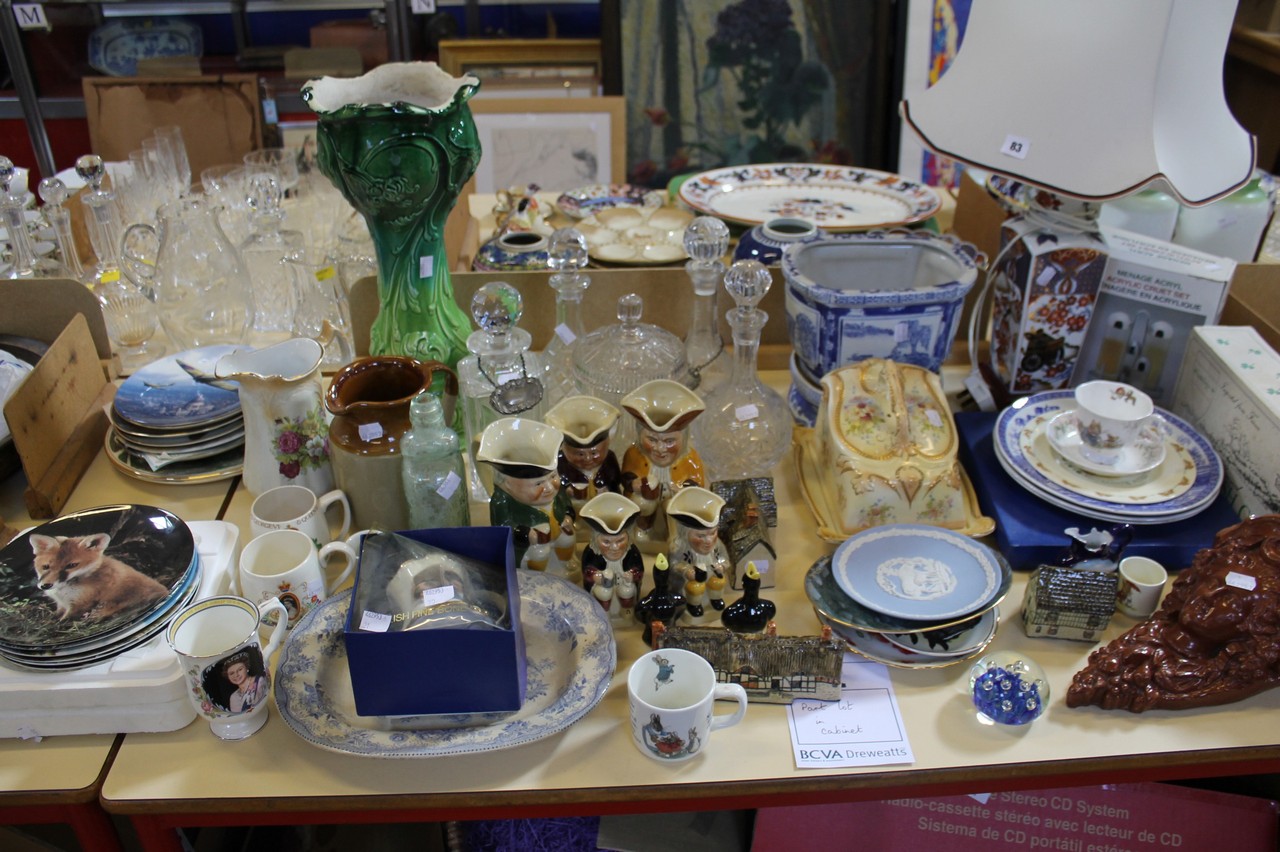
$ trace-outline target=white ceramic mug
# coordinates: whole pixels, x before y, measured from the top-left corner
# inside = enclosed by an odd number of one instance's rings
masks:
[[[628,691],[632,737],[641,752],[659,761],[675,762],[689,759],[706,747],[711,731],[737,724],[746,715],[747,699],[745,690],[739,684],[718,684],[712,666],[698,654],[683,649],[661,649],[644,654],[631,667],[628,677]],[[713,707],[715,700],[734,700],[738,705],[733,713],[713,715]]]
[[[288,615],[288,623],[291,628],[310,610],[325,599],[331,590],[340,586],[352,575],[358,559],[358,543],[347,541],[329,542],[318,549],[305,532],[289,529],[270,531],[251,540],[244,548],[239,560],[238,583],[232,582],[232,591],[251,600],[263,601],[278,597]],[[342,553],[347,558],[347,565],[332,583],[327,582],[325,566],[333,553]],[[273,615],[265,623],[274,624]]]
[[[244,739],[259,730],[266,722],[270,683],[268,661],[285,634],[287,619],[279,618],[265,648],[261,645],[258,629],[265,616],[285,612],[279,600],[271,599],[259,605],[235,596],[217,596],[198,601],[179,613],[167,630],[166,639],[177,656],[188,685],[187,693],[198,714],[207,720],[213,733],[224,741]]]
[[[1118,462],[1125,448],[1137,441],[1144,428],[1152,424],[1163,429],[1163,419],[1157,413],[1149,395],[1130,385],[1115,381],[1097,380],[1079,385],[1074,391],[1077,426],[1081,441],[1080,453],[1095,464],[1110,465]]]
[[[308,535],[318,547],[336,539],[346,539],[349,533],[351,522],[351,508],[346,494],[338,488],[318,496],[309,488],[299,485],[282,485],[265,491],[254,500],[251,506],[251,535],[255,538],[272,530],[285,529],[298,530]],[[337,537],[330,533],[328,510],[335,506],[341,507],[341,526]]]
[[[1125,614],[1135,618],[1145,619],[1153,614],[1158,605],[1168,577],[1166,569],[1157,561],[1143,556],[1129,556],[1119,562],[1119,582],[1117,588],[1117,606]]]

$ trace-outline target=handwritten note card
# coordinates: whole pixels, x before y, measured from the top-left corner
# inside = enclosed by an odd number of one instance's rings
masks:
[[[887,669],[884,665],[846,654],[842,672],[843,682],[841,698],[837,701],[796,700],[788,708],[788,717],[797,768],[828,768],[913,763],[914,759]]]

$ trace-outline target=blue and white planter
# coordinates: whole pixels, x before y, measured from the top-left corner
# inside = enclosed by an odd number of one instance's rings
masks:
[[[939,371],[952,344],[965,297],[987,260],[973,245],[926,231],[890,230],[865,233],[821,235],[786,247],[780,264],[786,283],[785,302],[789,335],[800,366],[813,378],[820,378],[832,370],[874,356]]]

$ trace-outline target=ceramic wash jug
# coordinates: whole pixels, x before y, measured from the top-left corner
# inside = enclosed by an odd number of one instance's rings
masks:
[[[238,381],[245,426],[245,457],[243,479],[246,489],[255,496],[279,485],[293,484],[306,486],[319,495],[332,490],[334,481],[329,455],[328,428],[323,407],[324,395],[320,369],[323,350],[317,341],[307,338],[294,338],[259,350],[237,350],[220,358],[215,367],[217,377]]]
[[[325,396],[325,405],[333,416],[328,433],[336,483],[348,496],[356,529],[409,530],[409,513],[403,486],[401,445],[404,434],[411,429],[410,408],[415,396],[437,384],[444,384],[445,423],[453,423],[458,392],[457,375],[438,361],[421,361],[405,356],[380,355],[360,357],[336,372]]]
[[[161,206],[157,212],[157,225],[131,224],[122,237],[121,266],[130,280],[146,293],[153,293],[160,320],[178,351],[216,344],[243,344],[253,317],[247,288],[248,272],[242,258],[220,227],[212,204],[201,198],[182,198]]]

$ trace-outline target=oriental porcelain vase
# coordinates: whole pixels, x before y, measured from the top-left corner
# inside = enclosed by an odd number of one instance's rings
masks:
[[[322,78],[306,83],[301,95],[318,115],[318,167],[366,219],[377,253],[380,311],[371,328],[370,354],[393,354],[454,365],[466,352],[469,319],[454,300],[443,237],[446,220],[463,186],[478,166],[482,150],[467,102],[480,85],[474,77],[454,78],[433,63],[385,63],[359,78]]]

